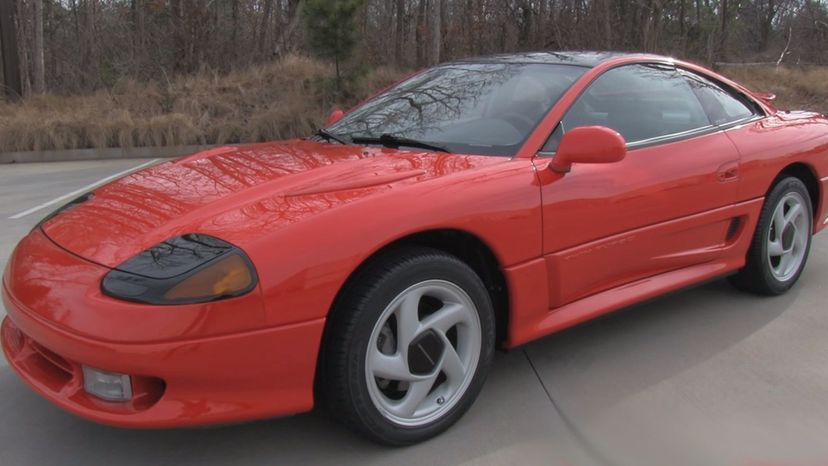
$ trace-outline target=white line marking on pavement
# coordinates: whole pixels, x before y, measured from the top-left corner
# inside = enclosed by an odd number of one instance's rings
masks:
[[[61,196],[31,208],[16,214],[7,218],[11,219],[18,219],[60,202],[65,200],[82,194],[92,189],[115,179],[146,167],[157,162],[162,159],[154,159],[150,161],[129,169],[125,170],[104,178],[93,183]]]

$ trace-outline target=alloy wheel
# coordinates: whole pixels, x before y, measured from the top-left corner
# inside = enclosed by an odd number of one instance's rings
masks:
[[[383,417],[399,425],[413,427],[425,425],[439,418],[451,410],[462,397],[472,380],[480,357],[481,347],[481,324],[477,309],[468,294],[458,286],[445,280],[428,280],[409,287],[393,299],[380,316],[369,339],[365,364],[365,375],[371,400]]]
[[[767,243],[768,264],[774,277],[781,282],[786,282],[795,276],[806,256],[808,241],[811,231],[811,221],[805,199],[797,192],[789,192],[780,200],[775,209],[769,228]]]

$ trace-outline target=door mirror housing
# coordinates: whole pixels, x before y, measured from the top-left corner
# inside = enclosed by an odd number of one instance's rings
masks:
[[[624,138],[615,130],[600,126],[583,126],[567,131],[562,138],[555,155],[547,168],[558,173],[566,173],[570,171],[573,163],[614,163],[622,160],[626,154],[626,144]]]
[[[329,116],[326,122],[325,126],[329,126],[339,121],[344,115],[344,111],[340,109],[334,109]]]

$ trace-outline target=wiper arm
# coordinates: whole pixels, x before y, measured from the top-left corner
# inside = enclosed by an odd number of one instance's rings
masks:
[[[386,147],[395,148],[402,146],[420,148],[432,151],[450,153],[451,151],[441,146],[430,143],[408,138],[396,136],[395,135],[386,133],[381,135],[378,137],[356,137],[352,138],[353,143],[361,144],[380,144]]]
[[[322,128],[317,130],[316,135],[325,139],[330,142],[330,141],[334,141],[344,145],[349,144],[345,140],[333,134]]]

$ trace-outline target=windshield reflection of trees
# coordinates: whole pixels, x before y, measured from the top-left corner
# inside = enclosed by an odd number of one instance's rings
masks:
[[[456,64],[430,70],[389,91],[358,109],[330,129],[335,132],[352,136],[375,137],[385,133],[415,137],[441,131],[447,124],[456,123],[473,115],[482,113],[480,107],[484,98],[491,97],[497,89],[519,74],[526,65],[482,64]]]

